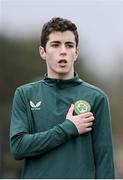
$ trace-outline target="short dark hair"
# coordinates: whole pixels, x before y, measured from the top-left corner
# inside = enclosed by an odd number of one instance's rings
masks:
[[[78,43],[79,39],[76,25],[69,20],[68,19],[64,19],[59,17],[55,17],[51,19],[51,20],[44,24],[42,29],[41,36],[41,45],[46,51],[46,45],[49,38],[49,34],[55,31],[59,31],[63,32],[68,30],[73,32],[75,36],[76,48],[78,45]]]

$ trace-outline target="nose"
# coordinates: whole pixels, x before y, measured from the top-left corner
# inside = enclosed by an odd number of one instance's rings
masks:
[[[61,56],[62,55],[66,55],[67,54],[66,47],[63,45],[62,44],[60,51]]]

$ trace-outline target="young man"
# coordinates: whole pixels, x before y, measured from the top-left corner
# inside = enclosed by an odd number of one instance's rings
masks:
[[[21,86],[16,90],[13,103],[12,115],[10,129],[10,144],[11,150],[16,160],[24,159],[24,164],[21,178],[60,179],[75,179],[114,178],[114,168],[112,146],[112,142],[108,99],[104,92],[98,88],[87,83],[80,79],[77,73],[74,72],[74,63],[76,60],[79,52],[78,45],[78,35],[76,25],[71,22],[71,21],[57,17],[52,19],[43,26],[41,38],[41,45],[39,48],[39,52],[42,58],[46,61],[47,69],[47,74],[45,74],[43,80]]]

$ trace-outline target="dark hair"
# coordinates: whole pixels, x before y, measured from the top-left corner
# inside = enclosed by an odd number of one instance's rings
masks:
[[[46,44],[49,38],[49,34],[55,31],[59,31],[63,32],[68,30],[73,32],[75,36],[76,46],[77,48],[78,44],[78,34],[76,25],[69,20],[68,19],[64,19],[59,17],[55,17],[53,18],[49,21],[43,25],[43,26],[41,34],[41,45],[46,51],[45,47],[46,49]]]

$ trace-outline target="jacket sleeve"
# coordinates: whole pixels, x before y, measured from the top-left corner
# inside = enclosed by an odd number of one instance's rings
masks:
[[[95,122],[94,120],[94,122],[92,136],[93,142],[93,146],[95,165],[96,179],[113,179],[115,175],[114,170],[113,150],[112,139],[111,121],[109,104],[108,99],[109,98],[105,95],[104,95],[100,97],[99,96],[94,109]]]
[[[10,149],[16,160],[17,159],[22,159],[27,157],[32,156],[38,155],[51,150],[52,149],[64,143],[74,136],[78,135],[78,132],[76,128],[72,122],[66,119],[64,122],[53,127],[53,128],[43,132],[34,133],[34,134],[29,133],[29,122],[27,118],[27,114],[26,105],[23,97],[19,90],[17,89],[15,93],[14,100],[13,99],[12,114],[10,128]]]

